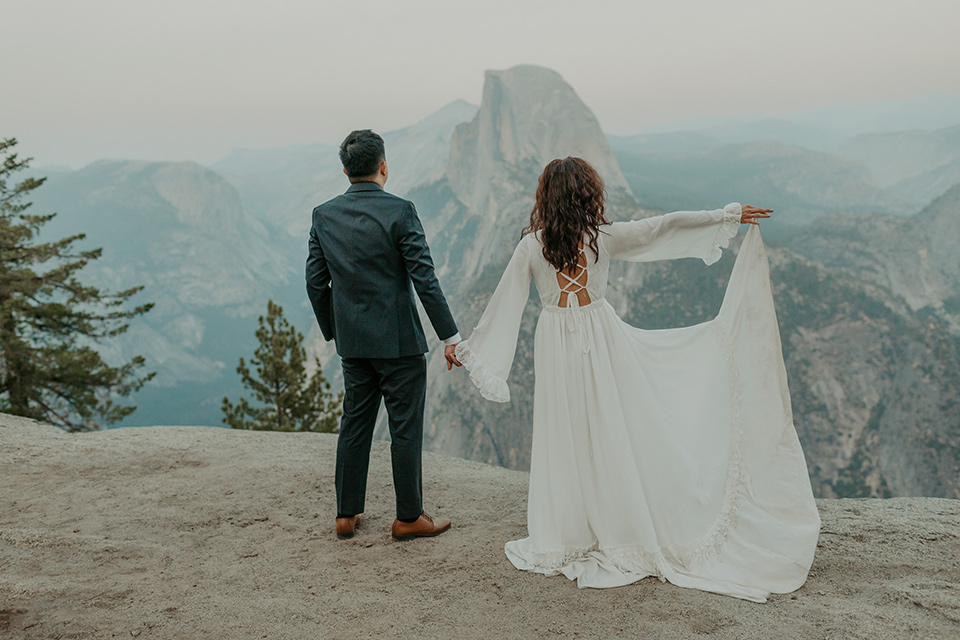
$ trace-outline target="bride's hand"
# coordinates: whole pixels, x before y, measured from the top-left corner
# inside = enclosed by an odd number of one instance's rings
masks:
[[[447,363],[447,368],[449,372],[454,366],[461,367],[462,365],[456,357],[455,352],[456,344],[445,346],[444,353],[445,358]]]
[[[741,223],[759,225],[758,220],[762,218],[770,218],[769,214],[773,212],[773,209],[760,208],[745,204],[741,208]]]

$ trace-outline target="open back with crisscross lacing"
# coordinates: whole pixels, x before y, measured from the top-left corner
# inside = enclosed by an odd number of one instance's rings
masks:
[[[589,247],[587,237],[580,245],[579,254],[573,268],[559,270],[543,256],[541,245],[538,233],[528,235],[531,255],[536,257],[531,260],[530,271],[544,308],[569,309],[591,307],[604,299],[609,273],[610,260],[604,235],[600,234],[596,253]]]
[[[591,304],[591,299],[586,287],[588,278],[586,257],[583,246],[580,246],[577,263],[569,273],[567,270],[557,271],[557,282],[561,291],[558,306],[563,307],[571,306],[568,294],[574,294],[579,307]]]

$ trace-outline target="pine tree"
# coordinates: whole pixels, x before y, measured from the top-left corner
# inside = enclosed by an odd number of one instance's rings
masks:
[[[250,363],[255,368],[256,378],[242,357],[237,368],[244,386],[253,391],[256,400],[267,406],[254,407],[243,397],[235,406],[224,396],[222,407],[224,415],[223,422],[236,429],[291,431],[303,431],[335,433],[338,428],[343,392],[334,397],[330,385],[323,376],[319,360],[316,361],[316,372],[309,378],[305,367],[306,352],[303,346],[303,335],[290,325],[283,315],[283,308],[268,300],[267,317],[259,316],[256,334],[259,344]]]
[[[57,214],[31,215],[25,212],[32,204],[23,200],[46,179],[27,178],[17,184],[9,181],[14,174],[29,167],[30,158],[20,160],[14,150],[16,139],[0,140],[3,164],[0,168],[0,411],[48,422],[72,431],[90,430],[121,420],[135,410],[135,406],[123,406],[115,401],[140,389],[154,374],[138,374],[145,361],[139,356],[116,368],[106,364],[92,346],[98,341],[120,335],[128,329],[127,320],[147,312],[154,305],[144,304],[129,311],[122,307],[142,286],[111,294],[81,283],[77,274],[86,264],[101,257],[101,249],[78,251],[72,246],[86,236],[82,233],[51,242],[37,242],[41,228]]]

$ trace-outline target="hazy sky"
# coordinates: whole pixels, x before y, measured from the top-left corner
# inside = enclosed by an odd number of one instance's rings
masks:
[[[937,89],[960,95],[960,3],[956,0],[607,0],[415,0],[311,1],[289,0],[0,0],[0,137],[17,136],[22,154],[35,156],[35,165],[68,164],[76,167],[102,157],[215,160],[234,147],[262,147],[314,142],[338,142],[352,128],[369,127],[382,131],[405,127],[457,98],[479,103],[484,71],[529,63],[554,68],[572,85],[610,133],[635,133],[645,126],[703,116],[763,112],[776,115],[825,105],[911,98]]]

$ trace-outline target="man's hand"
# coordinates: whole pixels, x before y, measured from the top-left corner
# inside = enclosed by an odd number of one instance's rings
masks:
[[[444,353],[445,358],[447,362],[448,371],[452,369],[453,366],[461,367],[462,365],[458,360],[455,355],[455,349],[458,343],[457,344],[449,345],[445,346]]]
[[[760,208],[745,204],[740,208],[742,209],[741,218],[741,223],[759,225],[758,219],[769,218],[774,209]]]

